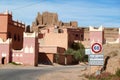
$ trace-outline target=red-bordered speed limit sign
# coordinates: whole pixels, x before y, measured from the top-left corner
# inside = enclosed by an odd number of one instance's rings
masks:
[[[94,53],[98,53],[102,51],[102,45],[99,43],[94,43],[92,46],[92,50]]]

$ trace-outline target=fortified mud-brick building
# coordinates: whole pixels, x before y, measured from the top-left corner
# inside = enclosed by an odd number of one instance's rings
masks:
[[[55,56],[58,55],[63,55],[65,51],[66,50],[71,46],[74,41],[76,41],[83,40],[83,36],[82,32],[83,33],[81,29],[73,28],[58,28],[51,26],[51,27],[43,29],[42,29],[38,35],[38,42],[40,43],[39,52],[39,62],[42,63],[52,63],[52,65],[55,60]]]
[[[8,38],[12,38],[12,48],[15,49],[21,49],[23,46],[23,33],[25,28],[25,24],[22,23],[17,21],[14,21],[12,17],[12,13],[10,13],[7,11],[4,13],[0,13],[0,38],[4,39],[2,40],[7,40]]]
[[[59,22],[58,15],[57,13],[45,12],[44,11],[41,15],[38,11],[37,17],[36,17],[34,22],[33,20],[32,26],[31,30],[32,29],[31,31],[34,31],[39,32],[39,29],[51,26],[54,26],[52,25],[56,26],[54,25],[64,28],[62,27],[78,27],[78,25],[77,21],[64,22],[60,21]]]

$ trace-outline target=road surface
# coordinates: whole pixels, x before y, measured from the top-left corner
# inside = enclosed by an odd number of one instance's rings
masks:
[[[66,69],[65,70],[67,69],[71,69],[76,68],[74,69],[79,68],[83,69],[87,66],[50,66],[48,67],[38,67],[34,68],[36,67],[32,68],[23,68],[15,69],[17,68],[13,69],[0,69],[0,80],[38,80],[38,78],[46,73],[49,73],[54,71]]]

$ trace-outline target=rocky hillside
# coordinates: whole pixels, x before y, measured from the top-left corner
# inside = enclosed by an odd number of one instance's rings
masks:
[[[109,57],[106,68],[106,72],[115,73],[118,68],[120,68],[120,44],[106,44],[104,45],[103,46],[103,52],[105,56],[106,57],[104,58]]]

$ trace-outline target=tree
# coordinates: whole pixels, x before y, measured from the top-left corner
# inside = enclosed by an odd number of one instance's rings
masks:
[[[73,42],[71,46],[71,48],[75,50],[79,50],[81,46],[79,43],[77,43]]]
[[[73,55],[74,51],[72,48],[68,48],[65,52],[66,55]]]
[[[85,48],[83,44],[81,43],[75,43],[75,42],[70,46],[72,47],[67,49],[69,50],[66,50],[65,54],[69,55],[73,55],[76,61],[85,61],[86,58],[87,60],[87,58],[85,54]]]

